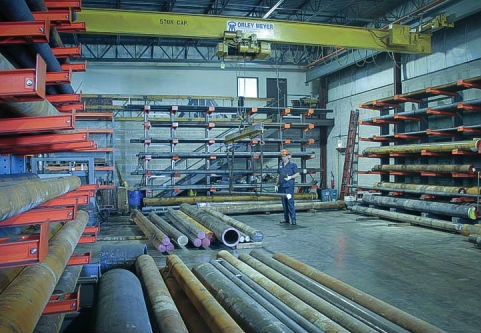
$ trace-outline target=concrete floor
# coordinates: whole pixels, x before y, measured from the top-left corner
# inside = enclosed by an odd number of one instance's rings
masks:
[[[264,233],[263,248],[272,252],[282,252],[317,269],[449,332],[481,332],[481,299],[480,295],[481,251],[461,235],[359,215],[343,210],[329,210],[313,212],[298,212],[297,226],[280,225],[281,214],[236,215],[232,217]],[[139,228],[128,221],[128,217],[112,217],[102,224],[98,242],[94,244],[83,244],[78,246],[76,252],[83,253],[87,248],[92,250],[94,263],[98,258],[99,249],[105,244],[146,243],[142,240],[126,241],[103,241],[103,236],[142,235]],[[248,253],[252,250],[245,248],[230,249],[221,244],[207,249],[199,248],[176,249],[173,253],[178,255],[188,267],[213,259],[219,250],[228,248],[233,254]],[[149,244],[148,253],[153,256],[159,267],[164,266],[166,255],[155,251]]]

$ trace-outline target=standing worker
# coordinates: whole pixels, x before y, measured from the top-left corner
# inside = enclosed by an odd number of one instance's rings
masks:
[[[281,160],[278,166],[278,173],[275,186],[276,192],[285,194],[287,195],[282,197],[282,202],[284,214],[284,220],[279,223],[291,223],[292,225],[296,225],[296,214],[294,200],[294,189],[295,179],[300,175],[296,163],[290,161],[290,155],[287,149],[282,149],[280,152]]]

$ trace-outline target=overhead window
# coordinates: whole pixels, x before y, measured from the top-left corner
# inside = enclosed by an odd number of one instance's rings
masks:
[[[238,85],[238,97],[246,97],[257,98],[258,96],[258,78],[246,77],[238,77],[237,81]]]

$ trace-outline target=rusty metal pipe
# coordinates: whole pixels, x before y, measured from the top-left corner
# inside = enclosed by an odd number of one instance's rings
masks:
[[[177,308],[181,315],[185,324],[188,329],[189,333],[203,333],[211,331],[200,314],[189,299],[184,291],[180,286],[177,281],[172,275],[170,270],[165,266],[159,269],[163,279],[168,289],[169,293],[172,297],[175,303]]]
[[[478,187],[465,187],[453,186],[431,185],[427,185],[406,183],[382,182],[378,182],[374,184],[374,188],[379,189],[384,189],[384,188],[392,190],[408,190],[415,191],[421,194],[427,193],[440,192],[449,193],[468,194],[472,194],[474,195],[479,194],[480,191]]]
[[[34,265],[25,267],[21,272],[0,295],[0,332],[29,332],[33,331],[41,315],[53,292],[55,287],[87,224],[88,220],[88,214],[83,211],[78,211],[77,218],[73,221],[67,222],[51,240],[48,249],[48,254],[41,263]]]
[[[206,289],[201,283],[181,260],[178,256],[171,254],[166,259],[166,263],[171,272],[201,315],[212,332],[239,333],[244,332],[241,328],[228,313]]]
[[[139,279],[131,271],[121,268],[114,268],[103,274],[99,282],[96,310],[95,332],[110,333],[124,332],[137,333],[151,333],[152,329],[141,285]]]
[[[460,205],[443,202],[437,202],[421,200],[407,199],[395,197],[372,195],[367,194],[362,197],[362,202],[366,204],[370,204],[389,207],[400,208],[413,211],[424,212],[443,215],[461,217],[476,220],[478,216],[478,209],[474,206]]]
[[[471,140],[459,141],[455,142],[433,143],[410,144],[404,145],[395,145],[376,147],[369,147],[363,150],[363,154],[369,155],[370,154],[388,155],[392,152],[403,153],[421,153],[421,151],[436,152],[450,152],[455,149],[462,150],[477,152],[481,150],[481,139],[473,139]]]
[[[209,240],[213,240],[215,239],[215,235],[213,231],[207,228],[196,220],[182,211],[178,211],[179,214],[184,217],[187,221],[201,230],[205,234],[205,238],[208,238]]]
[[[451,172],[466,173],[472,173],[476,170],[472,165],[464,164],[443,164],[445,165],[437,164],[388,164],[384,165],[376,165],[371,169],[377,171],[395,171],[418,172],[424,172],[422,171],[430,172],[434,172],[447,173]]]
[[[244,203],[227,203],[223,204],[213,203],[208,203],[203,207],[211,207],[222,213],[237,214],[252,213],[281,212],[283,211],[283,207],[281,203],[274,203],[250,202]],[[318,201],[308,201],[296,202],[296,210],[299,211],[313,210],[334,209],[345,209],[346,207],[345,203],[342,199],[337,201],[324,202]]]
[[[294,332],[271,313],[259,304],[255,299],[245,292],[238,286],[229,280],[210,263],[202,263],[193,267],[192,271],[195,275],[216,299],[246,332],[257,332],[261,333],[274,332]]]
[[[134,209],[131,214],[135,223],[136,223],[146,236],[152,243],[157,250],[161,252],[165,252],[168,248],[166,246],[170,244],[170,238],[168,237],[158,228],[139,211]]]
[[[217,239],[227,246],[231,247],[236,246],[239,242],[240,238],[240,234],[238,230],[232,227],[220,220],[208,214],[193,206],[186,204],[182,204],[179,209],[184,212],[202,224],[208,229],[213,231]]]
[[[224,250],[218,252],[217,257],[224,259],[261,286],[302,316],[316,326],[322,329],[326,332],[350,332],[326,316],[315,309],[310,305],[301,300],[288,291],[272,281],[264,275],[238,259],[228,252]]]
[[[168,235],[177,245],[181,247],[185,246],[188,242],[188,238],[182,233],[177,229],[172,226],[166,221],[154,212],[151,212],[148,216],[151,222],[152,222]]]
[[[310,278],[324,285],[351,300],[388,319],[400,326],[412,332],[419,333],[446,333],[437,327],[405,312],[391,305],[368,294],[332,277],[282,253],[274,253],[273,258],[290,267]]]
[[[210,263],[233,282],[254,298],[262,305],[272,313],[284,323],[292,330],[297,333],[298,332],[320,333],[325,332],[308,321],[265,289],[260,286],[251,279],[242,273],[232,265],[223,259],[210,260]]]
[[[49,200],[76,189],[81,185],[80,178],[75,176],[33,180],[13,184],[0,187],[0,221],[29,210]]]
[[[308,290],[304,287],[268,266],[248,254],[243,253],[239,255],[239,260],[247,264],[251,267],[264,275],[272,281],[292,294],[311,306],[318,311],[351,332],[368,333],[372,333],[374,327],[371,327],[347,313],[334,306],[329,302]]]
[[[169,208],[167,211],[167,215],[172,221],[175,225],[175,226],[188,231],[193,235],[198,238],[201,239],[205,238],[205,232],[201,230],[195,225],[194,225],[179,212],[179,211]]]
[[[218,218],[229,225],[235,228],[241,232],[249,236],[254,242],[259,242],[263,240],[263,235],[262,231],[257,230],[249,226],[242,222],[224,214],[223,213],[209,207],[205,207],[201,209],[214,217]]]
[[[135,264],[136,272],[141,282],[148,297],[150,307],[155,319],[158,328],[160,332],[179,333],[189,333],[176,306],[162,278],[155,262],[151,256],[145,254],[138,257]]]

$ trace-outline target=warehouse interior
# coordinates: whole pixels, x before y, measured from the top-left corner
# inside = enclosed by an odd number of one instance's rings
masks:
[[[481,225],[478,216],[481,194],[481,5],[476,0],[305,0],[180,0],[100,1],[0,0],[0,332],[480,332]],[[297,224],[281,223],[286,218],[283,202],[292,197],[277,189],[281,150],[298,168],[294,196]]]

